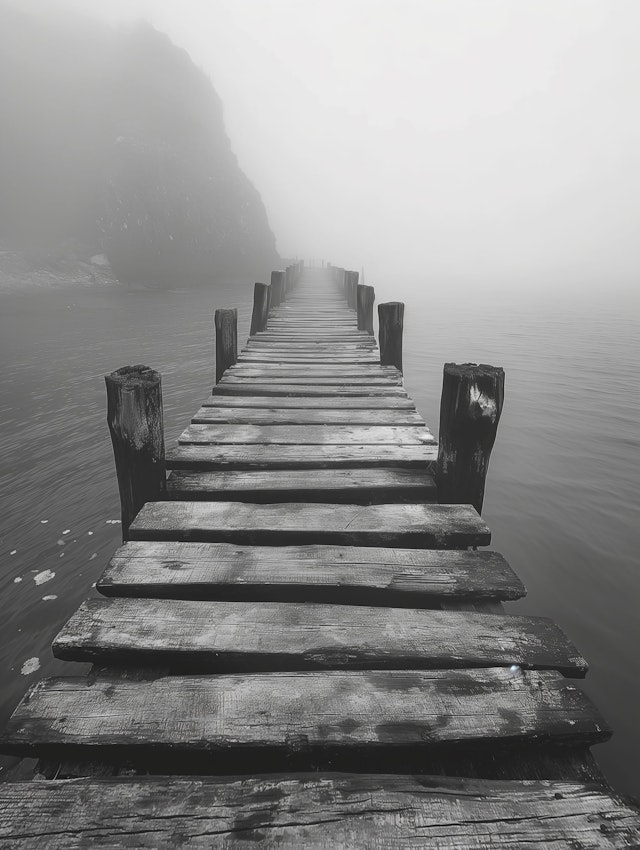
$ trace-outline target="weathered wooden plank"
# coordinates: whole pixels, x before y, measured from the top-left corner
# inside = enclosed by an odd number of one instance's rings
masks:
[[[303,764],[322,759],[322,754],[353,755],[349,770],[360,766],[361,753],[375,752],[379,771],[385,769],[387,755],[421,754],[426,764],[429,750],[465,746],[501,747],[552,742],[565,744],[596,743],[611,736],[599,713],[582,692],[555,671],[525,671],[515,675],[504,667],[478,670],[404,671],[331,671],[242,675],[161,677],[149,682],[103,677],[88,681],[76,678],[43,679],[34,686],[17,707],[0,738],[2,752],[22,754],[63,754],[65,748],[89,757],[135,760],[137,756],[165,754],[172,766],[179,757],[192,753],[210,756],[211,773],[228,767],[223,756],[231,757],[234,766],[244,757],[245,767],[261,769],[264,758],[295,757],[304,751]]]
[[[311,374],[306,375],[299,373],[295,373],[288,375],[269,374],[271,370],[265,370],[264,374],[245,375],[239,374],[226,374],[220,381],[218,385],[250,387],[258,383],[269,385],[285,384],[296,387],[305,386],[317,387],[330,386],[360,387],[366,392],[369,388],[390,387],[402,387],[402,378],[398,375],[363,376],[353,375],[336,375],[319,373],[315,375]]]
[[[247,338],[247,345],[253,348],[275,348],[284,347],[315,350],[319,348],[356,350],[360,348],[372,349],[377,347],[376,340],[367,335],[352,336],[348,334],[345,340],[337,340],[320,336],[300,334],[295,338],[282,333],[267,338],[262,335],[253,335]]]
[[[158,599],[111,598],[86,600],[53,641],[53,655],[64,660],[97,662],[105,664],[145,664],[212,671],[248,671],[328,669],[422,669],[486,667],[516,664],[528,669],[553,669],[574,677],[584,677],[588,666],[559,628],[550,619],[465,612],[340,605]]]
[[[420,504],[349,505],[286,503],[273,505],[218,502],[157,501],[145,504],[130,527],[130,539],[145,540],[190,540],[198,542],[239,542],[261,544],[291,544],[324,543],[403,546],[431,548],[460,548],[489,545],[491,531],[471,506]]]
[[[243,470],[198,472],[174,470],[167,478],[167,494],[169,498],[184,500],[206,500],[247,501],[255,503],[276,502],[329,502],[359,504],[394,502],[437,502],[437,491],[433,476],[425,471],[395,468],[358,469],[345,468],[341,469],[316,469],[311,476],[308,470]]]
[[[414,401],[406,396],[390,396],[335,398],[330,396],[317,398],[300,396],[290,397],[281,397],[276,400],[271,396],[245,396],[229,397],[216,395],[207,397],[203,402],[203,407],[226,408],[251,408],[317,410],[328,410],[335,409],[352,411],[357,410],[395,410],[416,411]]]
[[[414,410],[405,410],[351,409],[342,407],[334,409],[300,409],[275,407],[272,398],[271,403],[267,408],[230,407],[216,407],[204,406],[199,409],[191,420],[193,424],[243,424],[266,425],[347,425],[425,426],[424,419]]]
[[[366,386],[361,383],[350,384],[325,382],[321,383],[281,383],[251,379],[228,381],[224,378],[213,388],[213,395],[239,395],[244,394],[256,396],[264,395],[281,396],[293,395],[310,396],[344,397],[361,396],[392,397],[408,398],[403,387],[391,383],[381,384],[368,383]]]
[[[116,552],[96,587],[106,596],[137,596],[150,597],[323,602],[420,607],[434,604],[434,600],[488,599],[511,600],[523,597],[526,589],[501,555],[492,551],[453,551],[323,546],[240,547],[228,544],[130,541]]]
[[[183,445],[168,451],[166,455],[167,469],[189,469],[203,471],[229,468],[238,469],[313,469],[319,468],[332,469],[346,467],[399,467],[431,471],[436,459],[437,449],[434,445],[414,446],[397,446],[378,444],[366,446],[352,445],[279,446],[259,445]]]
[[[265,351],[257,352],[246,350],[238,357],[238,363],[245,364],[272,364],[283,366],[288,364],[337,365],[369,364],[376,365],[380,362],[376,352],[370,353],[348,355],[336,353],[315,354],[302,354],[270,353]]]
[[[394,446],[436,444],[434,437],[425,426],[370,426],[348,425],[302,425],[210,424],[190,424],[178,437],[178,444],[237,444],[306,445],[355,445],[390,444]]]
[[[324,377],[338,378],[357,378],[365,381],[375,378],[392,378],[401,379],[401,374],[393,367],[365,364],[344,365],[340,364],[324,364],[318,367],[312,363],[308,364],[302,364],[278,365],[273,362],[265,365],[247,364],[237,364],[226,371],[227,377],[261,378],[268,377],[289,379],[300,378],[307,378],[312,379]]]
[[[272,331],[268,330],[254,335],[252,339],[271,343],[286,342],[295,342],[306,345],[308,341],[327,344],[354,343],[371,347],[377,345],[372,337],[357,331],[325,331],[321,330],[315,331],[310,341],[311,334],[305,331],[284,330]]]
[[[570,850],[605,847],[613,849],[640,846],[640,816],[636,806],[597,786],[573,782],[476,780],[450,777],[336,773],[224,778],[124,778],[117,780],[42,781],[0,784],[0,848],[8,850],[85,850],[89,847],[118,848],[146,847],[158,850],[174,850],[179,835],[181,844],[195,850],[210,850],[212,843],[282,848],[324,850],[370,850],[374,847],[401,850],[436,847],[440,850],[470,850],[485,847],[508,850],[521,846]]]

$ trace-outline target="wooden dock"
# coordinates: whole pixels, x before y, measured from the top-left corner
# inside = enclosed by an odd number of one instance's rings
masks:
[[[589,750],[610,736],[609,728],[577,683],[587,672],[586,662],[556,624],[546,618],[511,614],[504,606],[526,593],[504,556],[487,548],[491,534],[479,513],[490,444],[482,462],[474,460],[481,490],[456,504],[455,451],[443,429],[440,448],[404,389],[397,335],[398,304],[381,310],[382,358],[373,334],[373,293],[343,269],[295,266],[256,286],[251,338],[238,355],[235,311],[217,312],[217,384],[165,457],[160,406],[148,396],[135,457],[117,447],[121,423],[111,387],[109,420],[116,448],[126,542],[113,556],[97,586],[101,596],[84,602],[52,644],[56,658],[93,664],[90,674],[43,679],[29,690],[2,733],[0,751],[40,759],[35,780],[0,784],[0,848],[206,848],[222,846],[321,848],[640,847],[640,813],[608,787]],[[500,412],[488,391],[478,391],[474,405],[496,428]],[[482,419],[478,440],[492,441]],[[155,443],[153,458],[139,448]]]

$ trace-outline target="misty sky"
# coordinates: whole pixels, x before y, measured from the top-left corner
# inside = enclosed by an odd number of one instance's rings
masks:
[[[429,280],[536,281],[543,285],[585,280],[592,285],[634,284],[640,272],[640,2],[636,0],[60,0],[67,6],[97,13],[113,21],[145,17],[187,50],[210,76],[224,103],[226,127],[241,165],[262,194],[281,254],[327,258],[345,266],[375,268],[380,273],[420,274]],[[28,0],[33,7],[52,10],[55,0]]]

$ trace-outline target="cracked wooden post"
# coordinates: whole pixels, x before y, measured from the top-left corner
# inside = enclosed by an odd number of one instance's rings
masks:
[[[220,381],[225,371],[237,362],[237,308],[216,310],[214,318],[216,343],[216,385]]]
[[[472,504],[480,514],[482,509],[487,470],[503,405],[504,389],[504,369],[490,365],[462,364],[446,363],[444,369],[440,414],[439,445],[436,478],[438,501],[442,504]]]
[[[380,361],[381,365],[389,365],[394,366],[402,373],[403,367],[403,328],[404,302],[387,302],[378,305]]]
[[[254,294],[252,315],[250,329],[250,335],[253,335],[260,331],[264,331],[267,327],[268,317],[270,306],[270,299],[271,289],[270,284],[256,282],[254,286]]]
[[[365,331],[370,335],[374,335],[373,318],[373,310],[375,299],[375,291],[373,287],[368,285],[357,284],[356,292],[357,292],[357,329]]]
[[[278,271],[272,271],[271,276],[271,308],[277,307],[284,299],[285,295],[285,271],[280,270]]]
[[[145,503],[166,498],[166,482],[161,377],[159,373],[143,365],[123,367],[105,376],[107,396],[107,421],[112,441],[121,505],[122,536],[123,542],[127,540],[130,524]]]

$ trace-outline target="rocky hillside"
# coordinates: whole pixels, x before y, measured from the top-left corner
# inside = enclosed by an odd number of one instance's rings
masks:
[[[225,131],[220,100],[206,76],[168,38],[145,23],[116,30],[70,16],[37,19],[13,7],[0,5],[0,123],[0,239],[5,246],[43,252],[68,250],[88,256],[104,251],[119,280],[152,284],[181,285],[196,281],[212,281],[223,275],[251,276],[278,263],[275,243],[260,196],[238,164]]]

